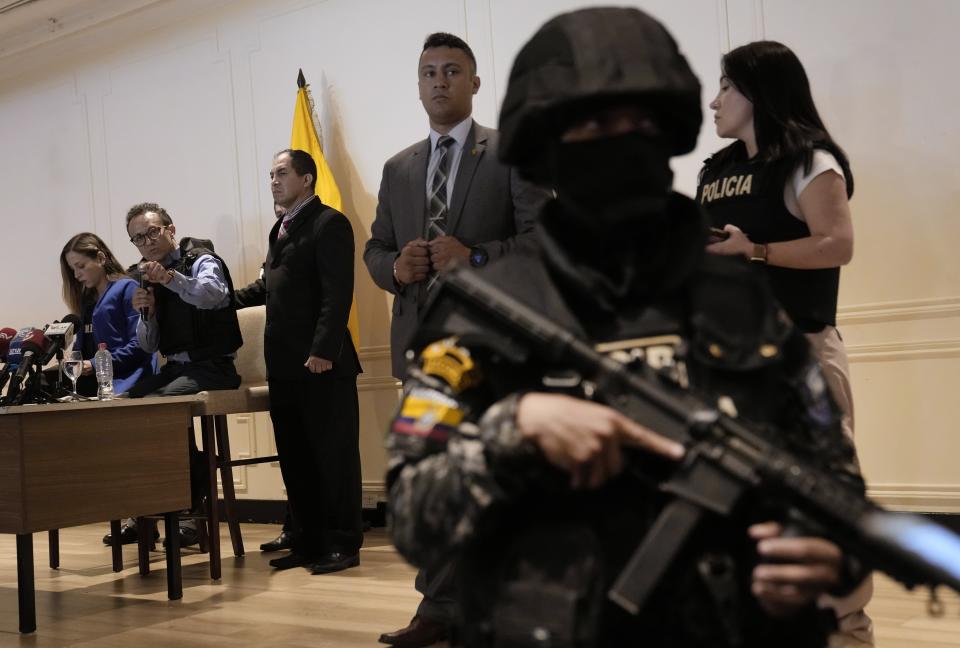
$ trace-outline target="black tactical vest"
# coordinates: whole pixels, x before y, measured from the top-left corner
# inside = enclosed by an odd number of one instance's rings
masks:
[[[192,276],[192,266],[201,255],[211,255],[220,262],[229,289],[230,305],[220,309],[200,309],[187,303],[172,291],[162,288],[154,290],[157,305],[159,329],[159,350],[165,356],[187,351],[192,361],[197,361],[220,357],[233,353],[243,344],[235,307],[233,303],[234,288],[227,264],[209,248],[196,246],[194,240],[185,237],[180,243],[181,257],[170,269],[187,276]]]

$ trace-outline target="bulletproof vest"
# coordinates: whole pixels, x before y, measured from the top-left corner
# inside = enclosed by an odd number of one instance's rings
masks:
[[[157,303],[159,330],[159,350],[165,356],[187,351],[192,361],[197,361],[220,357],[233,353],[242,345],[242,338],[235,308],[233,302],[234,288],[227,264],[210,249],[196,245],[193,239],[183,238],[180,245],[181,257],[170,269],[190,277],[193,265],[200,256],[211,255],[220,262],[229,290],[230,302],[227,307],[219,309],[200,309],[184,301],[173,292],[162,287],[155,288],[154,293]]]
[[[707,166],[698,189],[697,200],[708,213],[714,226],[721,228],[728,223],[737,226],[755,243],[769,243],[792,240],[810,236],[808,225],[788,212],[783,199],[783,187],[768,186],[772,168],[756,160],[736,161],[716,170]],[[799,328],[805,332],[816,332],[823,329],[825,325],[835,326],[840,268],[812,269],[794,269],[765,265],[765,269],[776,297]]]

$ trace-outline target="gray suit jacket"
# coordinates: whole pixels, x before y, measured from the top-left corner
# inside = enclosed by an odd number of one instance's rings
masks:
[[[518,249],[535,247],[534,221],[549,193],[521,179],[515,170],[501,163],[497,156],[498,132],[474,123],[464,147],[454,185],[447,222],[447,233],[469,247],[480,245],[486,250],[491,260]],[[400,251],[409,241],[422,237],[425,229],[426,199],[426,177],[430,151],[428,138],[405,149],[388,160],[384,166],[375,219],[371,228],[371,238],[365,246],[364,260],[375,283],[395,296],[391,329],[392,369],[394,376],[403,379],[405,372],[404,352],[417,324],[419,287],[415,285],[398,288],[393,277],[393,264]]]

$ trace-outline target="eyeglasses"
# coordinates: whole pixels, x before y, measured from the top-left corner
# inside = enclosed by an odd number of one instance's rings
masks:
[[[143,233],[137,234],[131,237],[130,240],[135,246],[140,247],[144,245],[148,241],[154,241],[158,240],[162,232],[168,227],[165,225],[163,226],[151,226]]]

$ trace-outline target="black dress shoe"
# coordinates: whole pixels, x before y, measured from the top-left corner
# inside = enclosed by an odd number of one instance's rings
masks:
[[[381,634],[379,642],[399,648],[424,648],[449,638],[449,630],[447,625],[426,618],[419,615],[415,615],[408,626],[394,632]]]
[[[317,559],[294,552],[282,557],[273,559],[269,561],[270,566],[278,570],[284,570],[309,565]]]
[[[188,527],[184,527],[178,527],[179,545],[182,548],[192,546],[199,543],[199,536],[196,528]],[[165,537],[162,545],[166,548],[168,543]]]
[[[310,572],[315,575],[331,573],[344,570],[359,565],[359,554],[346,554],[339,552],[332,552],[322,556],[310,565]]]
[[[138,532],[136,527],[123,524],[120,533],[120,540],[122,545],[135,544],[138,540]],[[110,546],[112,543],[112,534],[110,532],[104,536],[102,540],[105,545]],[[159,540],[159,531],[154,527],[154,541]]]
[[[275,539],[260,545],[260,550],[263,552],[275,552],[281,550],[287,550],[292,548],[293,537],[292,533],[283,530]]]

